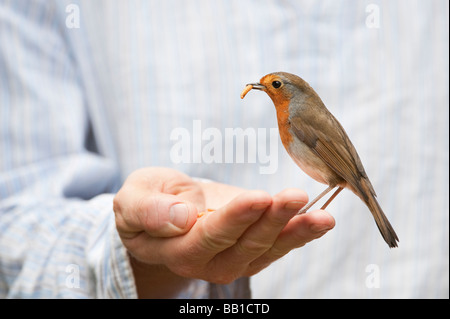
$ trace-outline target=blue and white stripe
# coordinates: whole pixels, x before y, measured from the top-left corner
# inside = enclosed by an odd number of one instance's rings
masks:
[[[328,209],[336,218],[336,228],[321,239],[291,253],[252,279],[253,296],[276,298],[354,297],[389,298],[448,297],[449,92],[448,1],[350,1],[196,0],[192,1],[50,0],[0,0],[0,297],[136,297],[134,282],[125,251],[115,232],[111,203],[114,195],[129,172],[144,166],[168,166],[196,176],[249,188],[262,188],[273,194],[287,187],[303,188],[313,197],[324,189],[297,168],[279,143],[278,168],[273,175],[259,174],[259,163],[173,163],[169,155],[174,142],[170,140],[171,131],[180,127],[191,132],[194,121],[200,120],[203,128],[213,127],[224,133],[226,128],[272,128],[277,126],[272,102],[263,94],[250,93],[244,102],[238,98],[243,86],[272,71],[287,71],[300,75],[312,85],[345,128],[357,149],[382,205],[400,238],[399,249],[389,250],[381,238],[366,207],[351,192],[343,192]],[[68,288],[66,266],[76,264],[80,270],[80,288]],[[68,4],[75,4],[80,10],[80,28],[67,28]],[[379,9],[379,28],[370,28],[366,23],[369,4]],[[371,264],[379,270],[379,288],[367,287]],[[200,284],[182,296],[206,296],[205,285]]]

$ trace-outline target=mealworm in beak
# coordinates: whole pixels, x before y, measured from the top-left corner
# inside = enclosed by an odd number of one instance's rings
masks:
[[[246,95],[253,87],[251,84],[248,84],[244,89],[241,94],[240,96],[242,100]]]

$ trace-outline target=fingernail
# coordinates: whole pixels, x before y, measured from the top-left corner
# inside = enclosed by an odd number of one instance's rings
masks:
[[[183,203],[179,203],[172,206],[171,206],[169,214],[170,220],[173,225],[179,228],[183,228],[186,226],[188,218],[189,211],[187,205]]]

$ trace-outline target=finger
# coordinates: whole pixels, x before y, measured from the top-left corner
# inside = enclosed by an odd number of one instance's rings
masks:
[[[280,233],[289,221],[298,211],[302,207],[309,201],[306,193],[298,189],[287,189],[274,196],[272,204],[269,209],[265,212],[259,220],[246,230],[237,243],[228,249],[218,257],[222,258],[225,264],[229,263],[230,267],[237,266],[241,266],[249,263],[269,250],[273,245]]]
[[[317,210],[301,215],[297,215],[289,221],[289,222],[279,235],[274,244],[269,250],[260,257],[251,262],[248,275],[252,275],[260,271],[274,261],[282,257],[293,249],[304,246],[307,243],[313,240],[321,237],[335,226],[335,220],[329,213],[323,210]]]
[[[211,259],[220,252],[235,244],[244,231],[250,226],[258,220],[266,209],[272,204],[272,198],[268,193],[261,191],[248,191],[239,195],[225,206],[199,219],[192,229],[188,234],[183,246],[179,247],[184,251],[188,258],[194,259],[200,258],[204,263]]]
[[[180,198],[174,195],[158,193],[146,194],[148,193],[141,194],[134,192],[129,192],[119,195],[127,198],[121,202],[121,205],[117,204],[114,205],[115,209],[116,223],[117,228],[122,237],[126,239],[131,239],[143,232],[147,234],[151,237],[168,237],[175,236],[186,233],[192,226],[195,223],[198,211],[195,205],[187,200],[181,202]],[[119,203],[121,197],[114,203]]]

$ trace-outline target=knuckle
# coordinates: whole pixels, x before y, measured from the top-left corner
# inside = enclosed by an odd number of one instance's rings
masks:
[[[113,211],[117,214],[122,212],[122,204],[121,199],[120,192],[116,194],[116,195],[113,199]]]
[[[271,243],[262,242],[260,241],[247,238],[243,238],[237,242],[236,245],[236,250],[239,254],[244,255],[251,255],[249,256],[259,255],[270,249],[272,247]]]
[[[302,233],[294,233],[293,240],[292,248],[299,248],[304,246],[309,242],[313,240],[315,238],[311,238]]]
[[[290,250],[295,249],[295,247],[294,247],[291,249],[282,249],[275,246],[273,246],[270,250],[269,252],[271,260],[273,261],[278,259],[286,255]],[[300,245],[303,246],[304,244]]]
[[[273,228],[280,229],[284,227],[289,221],[292,216],[291,214],[278,214],[280,215],[273,216],[270,221],[270,226]]]
[[[218,252],[223,250],[226,248],[230,247],[236,243],[236,239],[231,236],[224,234],[220,231],[210,230],[210,228],[202,227],[202,241],[203,247],[210,251],[216,251]]]
[[[135,204],[134,213],[139,215],[139,219],[141,223],[146,231],[153,231],[157,230],[161,227],[160,223],[160,219],[158,217],[158,202],[157,197],[151,196],[149,197],[142,197],[137,200]]]

